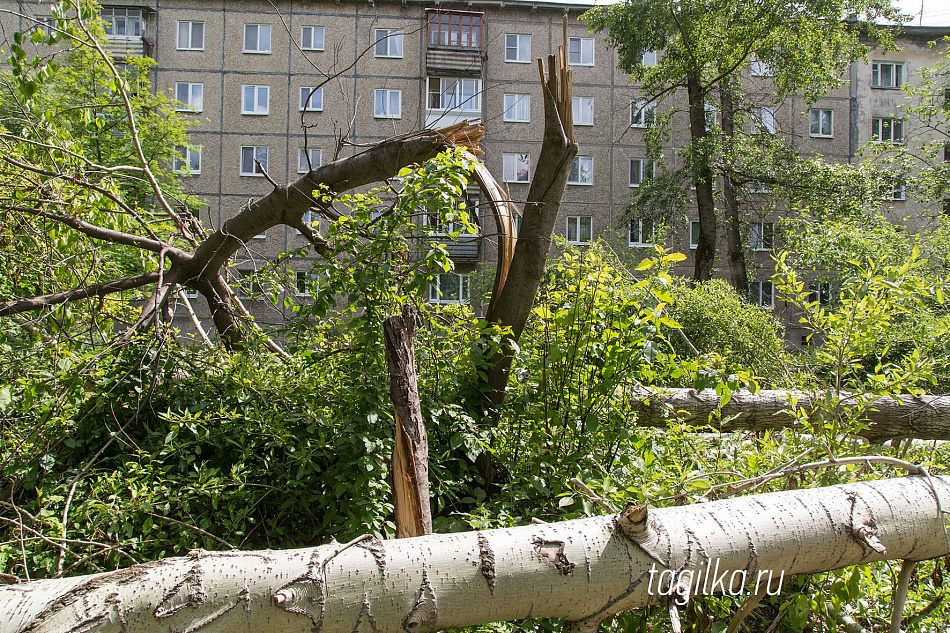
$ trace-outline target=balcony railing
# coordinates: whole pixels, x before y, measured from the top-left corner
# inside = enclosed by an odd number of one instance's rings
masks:
[[[435,73],[449,71],[456,74],[480,75],[483,60],[482,43],[483,14],[475,12],[445,11],[432,9],[428,11],[428,30],[427,67],[429,71]]]

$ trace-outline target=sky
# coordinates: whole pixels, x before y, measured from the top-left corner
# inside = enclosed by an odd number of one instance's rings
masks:
[[[922,24],[925,26],[946,26],[950,25],[950,0],[898,0],[894,3],[900,8],[903,13],[910,14],[915,16],[914,20],[907,24],[916,25],[921,25],[921,9],[923,6],[923,19]]]

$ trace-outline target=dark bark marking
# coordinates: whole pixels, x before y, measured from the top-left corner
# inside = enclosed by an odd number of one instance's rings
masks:
[[[202,572],[199,565],[195,565],[185,574],[184,578],[167,592],[152,614],[158,619],[168,617],[187,607],[196,607],[204,602],[206,596],[202,588]]]
[[[357,546],[370,552],[373,556],[380,574],[384,574],[386,569],[386,552],[385,547],[382,541],[375,536],[357,544]]]
[[[370,626],[373,633],[380,633],[380,630],[373,614],[371,608],[368,598],[364,596],[364,599],[356,622],[352,630],[352,633],[359,633],[364,617],[365,617]]]
[[[571,575],[576,565],[568,560],[564,552],[565,546],[564,541],[548,540],[535,536],[532,541],[539,557],[545,558],[563,575]]]
[[[308,572],[284,585],[272,597],[272,604],[288,612],[307,616],[314,625],[312,629],[313,633],[318,633],[322,627],[323,616],[325,607],[324,584],[323,579],[315,573],[313,560],[311,560],[311,568]]]
[[[480,571],[487,582],[491,596],[493,596],[495,588],[497,584],[494,553],[483,533],[479,532],[477,537],[479,546]]]
[[[437,630],[438,609],[436,597],[425,570],[423,570],[422,579],[418,598],[404,620],[403,629],[409,633],[425,633]]]

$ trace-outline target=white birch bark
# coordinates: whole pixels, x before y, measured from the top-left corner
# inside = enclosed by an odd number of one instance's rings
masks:
[[[441,534],[384,542],[368,537],[353,543],[287,551],[201,552],[100,575],[11,585],[0,589],[0,633],[193,631],[238,633],[244,631],[333,633],[390,632],[428,633],[440,629],[537,616],[566,618],[584,631],[615,612],[664,600],[672,577],[692,594],[737,590],[744,576],[749,583],[785,580],[793,574],[818,572],[887,558],[922,560],[948,554],[948,542],[938,504],[950,502],[950,477],[911,477],[766,494],[681,507],[651,509],[647,518],[639,507],[613,516],[470,533]]]

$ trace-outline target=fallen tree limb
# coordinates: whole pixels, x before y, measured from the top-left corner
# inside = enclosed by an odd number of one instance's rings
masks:
[[[808,419],[817,423],[828,419],[829,411],[818,407],[818,398],[809,393],[765,390],[754,393],[743,391],[733,392],[729,401],[720,407],[722,400],[713,390],[672,389],[658,392],[643,390],[634,390],[637,401],[632,404],[638,426],[666,426],[672,419],[695,425],[706,425],[723,432],[742,430],[758,431],[799,426],[802,420],[794,412],[800,412]],[[875,398],[869,401],[862,395],[842,394],[835,406],[839,410],[857,410],[858,419],[864,421],[868,427],[856,429],[855,433],[874,443],[901,438],[912,438],[930,440],[950,440],[950,395],[903,395]]]
[[[480,532],[432,535],[384,542],[366,535],[347,544],[286,551],[224,552],[193,551],[188,557],[168,559],[99,575],[27,583],[0,588],[0,633],[45,633],[73,631],[241,631],[351,633],[355,631],[427,633],[441,629],[534,617],[558,617],[571,621],[577,631],[593,631],[601,620],[621,611],[671,599],[682,602],[697,594],[772,591],[794,574],[818,572],[885,559],[923,560],[948,554],[948,542],[938,500],[950,501],[950,477],[915,476],[813,489],[794,490],[678,507],[646,510],[646,506],[631,506],[617,515]]]

